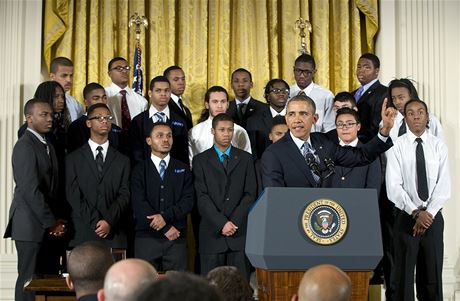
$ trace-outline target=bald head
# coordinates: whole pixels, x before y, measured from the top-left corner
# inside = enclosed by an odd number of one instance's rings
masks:
[[[351,297],[351,281],[347,274],[338,268],[332,265],[319,265],[308,270],[304,275],[299,286],[298,295],[298,301],[349,301]]]
[[[133,300],[139,292],[157,280],[158,274],[154,267],[146,261],[139,259],[127,259],[115,263],[109,270],[106,275],[104,282],[104,289],[98,293],[98,301],[112,301]]]

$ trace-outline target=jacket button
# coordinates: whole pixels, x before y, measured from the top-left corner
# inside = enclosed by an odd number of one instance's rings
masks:
[[[163,189],[164,189],[164,185],[161,185],[160,188]]]
[[[164,198],[160,198],[160,202],[163,202],[164,200]]]

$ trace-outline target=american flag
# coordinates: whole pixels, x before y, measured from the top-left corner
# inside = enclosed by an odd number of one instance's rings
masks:
[[[133,78],[132,89],[137,93],[143,96],[143,75],[141,61],[141,52],[140,45],[137,45],[135,51],[134,59]]]

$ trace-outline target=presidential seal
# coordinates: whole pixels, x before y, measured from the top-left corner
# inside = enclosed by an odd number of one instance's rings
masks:
[[[302,219],[301,221],[303,229],[308,238],[309,238],[314,242],[321,245],[330,245],[336,243],[342,239],[346,232],[348,224],[347,216],[345,211],[342,206],[335,201],[328,199],[318,199],[310,203],[305,209],[302,215]]]

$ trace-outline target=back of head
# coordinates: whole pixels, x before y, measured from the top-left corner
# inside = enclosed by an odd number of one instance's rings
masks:
[[[94,241],[89,241],[75,247],[71,252],[68,259],[67,268],[77,295],[84,294],[96,294],[98,290],[103,287],[104,279],[106,273],[114,261],[109,248],[102,243]]]
[[[206,277],[210,284],[216,287],[220,292],[223,297],[224,301],[251,301],[253,293],[247,281],[241,273],[236,267],[230,266],[222,266],[213,269],[208,273]]]
[[[136,301],[149,301],[153,300],[160,301],[221,301],[223,300],[216,289],[212,286],[203,278],[192,274],[181,272],[168,272],[164,278],[154,283],[142,292],[141,292]]]
[[[139,259],[128,259],[119,261],[112,266],[107,273],[104,282],[104,290],[103,292],[105,301],[117,301],[134,300],[139,293],[158,279],[158,273],[152,265],[146,261]]]
[[[349,301],[351,297],[351,281],[347,274],[335,266],[326,264],[314,267],[308,270],[304,275],[299,286],[298,293],[298,301]]]

